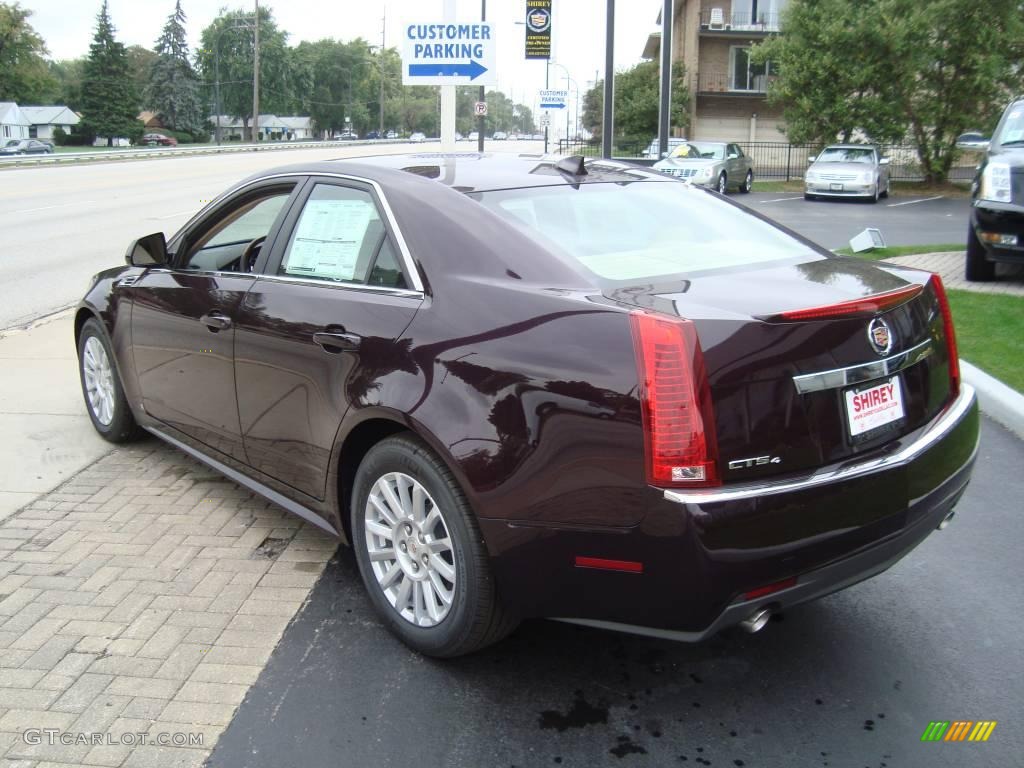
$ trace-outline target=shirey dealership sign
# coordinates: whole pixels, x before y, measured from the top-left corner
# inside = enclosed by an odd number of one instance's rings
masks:
[[[549,59],[551,51],[552,0],[526,0],[526,12],[525,59]]]

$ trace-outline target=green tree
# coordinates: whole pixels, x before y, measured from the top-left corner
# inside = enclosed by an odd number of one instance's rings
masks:
[[[616,144],[634,142],[646,144],[652,137],[657,135],[660,94],[660,73],[658,61],[644,61],[616,75],[615,82],[614,124]],[[682,66],[677,65],[673,67],[670,113],[670,126],[674,129],[685,129],[689,122],[689,95]],[[601,137],[603,118],[603,80],[598,80],[594,87],[584,94],[582,120],[584,126],[596,137]]]
[[[127,47],[126,52],[134,90],[139,98],[139,109],[149,109],[153,108],[146,102],[146,95],[150,80],[151,71],[157,57],[155,52],[140,45],[132,45]]]
[[[45,100],[45,94],[53,90],[55,84],[45,59],[47,51],[44,41],[36,32],[28,21],[32,11],[23,8],[16,2],[12,4],[0,3],[0,101],[12,101],[24,103],[34,103]]]
[[[799,141],[850,140],[858,130],[871,140],[884,142],[909,137],[916,143],[919,161],[927,181],[944,181],[957,154],[955,138],[965,130],[989,123],[1022,82],[1021,60],[1024,53],[1024,15],[1018,0],[931,0],[925,4],[908,0],[864,0],[856,4],[841,0],[792,0],[783,17],[782,34],[755,47],[756,60],[776,62],[779,76],[769,87],[770,98],[783,106],[789,139]]]
[[[156,111],[164,125],[173,130],[195,134],[200,132],[205,122],[201,108],[198,79],[189,59],[189,51],[185,27],[186,17],[178,0],[173,13],[169,16],[155,45],[156,57],[149,71],[149,79],[145,101],[146,105]]]
[[[222,12],[201,34],[202,46],[197,56],[198,67],[204,81],[212,86],[219,82],[221,112],[242,119],[247,134],[252,114],[254,49],[253,15],[240,10]],[[295,99],[289,68],[291,58],[287,44],[287,34],[278,28],[271,10],[261,5],[259,12],[260,64],[260,113],[286,112]]]
[[[330,39],[301,43],[293,50],[292,77],[295,84],[302,83],[295,91],[304,95],[297,97],[297,111],[306,111],[321,131],[334,134],[347,127],[346,117],[358,133],[363,134],[377,121],[377,110],[379,78],[378,61],[363,38],[357,38],[345,43]]]
[[[108,145],[112,145],[114,137],[137,138],[142,132],[142,124],[137,120],[138,102],[124,45],[115,39],[115,30],[109,16],[107,4],[104,0],[97,18],[97,26],[84,69],[82,87],[82,106],[84,127],[91,133],[108,139]]]
[[[64,105],[77,112],[82,111],[82,84],[86,59],[82,58],[72,59],[48,62],[49,73],[53,81],[53,86],[42,101],[49,103]]]

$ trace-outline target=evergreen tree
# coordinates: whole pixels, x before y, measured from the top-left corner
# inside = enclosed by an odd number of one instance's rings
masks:
[[[151,67],[145,102],[148,107],[156,111],[164,125],[173,130],[198,134],[203,125],[198,78],[189,61],[189,53],[185,28],[186,17],[178,0],[174,11],[168,18],[156,43],[156,59]]]
[[[108,145],[112,145],[114,137],[138,138],[142,131],[142,124],[137,119],[138,107],[137,98],[124,45],[114,39],[115,30],[110,19],[106,0],[104,0],[97,18],[97,26],[86,62],[82,86],[82,106],[84,127],[94,134],[108,139]]]

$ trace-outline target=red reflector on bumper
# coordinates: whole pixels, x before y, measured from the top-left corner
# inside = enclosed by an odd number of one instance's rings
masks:
[[[643,573],[643,564],[639,562],[577,556],[575,559],[575,566],[581,568],[588,568],[626,572],[633,573]]]
[[[795,585],[797,581],[796,577],[790,577],[781,581],[772,584],[766,585],[744,593],[744,600],[752,600],[758,598],[777,592]]]

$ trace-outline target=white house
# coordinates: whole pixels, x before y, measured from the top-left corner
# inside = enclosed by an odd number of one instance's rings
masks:
[[[304,139],[313,138],[314,136],[311,118],[307,116],[283,116],[278,119],[285,125],[287,130],[285,138],[294,139]]]
[[[15,102],[0,102],[0,140],[30,138],[31,123]]]
[[[270,114],[262,114],[259,118],[260,137],[262,141],[273,140],[284,140],[298,138],[308,138],[312,136],[311,118],[307,117],[289,117],[283,118]],[[243,140],[243,123],[241,119],[233,116],[221,115],[219,119],[222,140],[235,141]],[[209,121],[216,130],[219,118],[215,115],[211,115]],[[249,124],[251,128],[251,118]]]
[[[21,111],[30,123],[30,136],[34,138],[52,140],[54,132],[59,126],[65,133],[70,133],[72,127],[79,124],[80,120],[77,114],[65,106],[58,105],[50,106],[29,106],[21,107]]]

